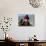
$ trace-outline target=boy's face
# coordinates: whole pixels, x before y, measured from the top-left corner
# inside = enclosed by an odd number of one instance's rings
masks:
[[[29,22],[29,20],[28,19],[24,19],[24,22]]]
[[[23,20],[26,22],[29,20],[25,19]]]
[[[28,19],[24,19],[24,21],[23,19],[24,25],[28,25],[29,20]]]

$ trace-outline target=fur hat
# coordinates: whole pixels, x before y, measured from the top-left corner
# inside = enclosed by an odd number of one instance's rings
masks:
[[[27,15],[25,15],[24,18],[25,19],[29,20],[29,16]]]

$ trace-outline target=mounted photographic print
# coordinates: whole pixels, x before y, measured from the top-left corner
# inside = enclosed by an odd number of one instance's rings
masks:
[[[34,26],[34,22],[35,18],[34,20],[34,15],[32,14],[18,14],[18,25],[21,26]]]

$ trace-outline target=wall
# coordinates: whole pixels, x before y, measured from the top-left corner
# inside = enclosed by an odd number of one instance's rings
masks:
[[[0,15],[1,17],[6,16],[6,17],[13,17],[13,22],[12,22],[12,25],[10,31],[7,32],[11,35],[13,35],[11,37],[14,37],[14,40],[16,38],[17,40],[26,40],[29,39],[29,37],[32,37],[35,34],[37,35],[37,37],[39,40],[44,40],[45,39],[45,35],[46,33],[45,33],[45,28],[44,27],[45,27],[45,21],[44,20],[45,20],[45,15],[46,15],[46,8],[43,7],[43,8],[40,7],[40,8],[34,8],[30,6],[29,1],[28,0],[0,0]],[[35,26],[34,27],[19,27],[17,23],[18,23],[18,16],[17,13],[28,13],[28,14],[35,14]],[[4,39],[2,36],[0,36],[0,39],[2,39],[2,38]],[[0,35],[3,35],[1,34],[3,32],[1,31]],[[44,33],[45,33],[45,34]]]
[[[45,26],[44,31],[45,29],[44,34],[44,39],[46,39],[46,15],[45,17],[45,24],[44,24]]]

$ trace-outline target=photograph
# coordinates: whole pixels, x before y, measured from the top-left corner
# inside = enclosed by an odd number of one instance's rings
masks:
[[[18,14],[18,25],[21,26],[34,26],[34,15],[32,14]]]

